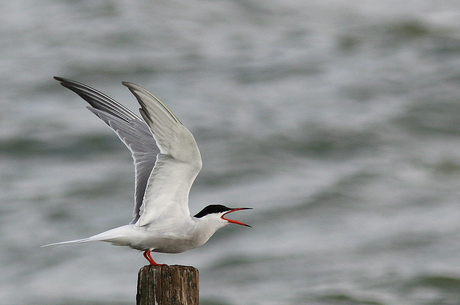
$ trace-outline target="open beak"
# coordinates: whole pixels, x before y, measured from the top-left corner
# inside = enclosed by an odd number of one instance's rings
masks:
[[[252,226],[243,223],[237,220],[228,219],[224,217],[224,216],[228,214],[236,211],[252,209],[253,208],[236,208],[227,212],[221,216],[221,219],[228,221],[230,223],[232,223],[244,226],[250,227]]]

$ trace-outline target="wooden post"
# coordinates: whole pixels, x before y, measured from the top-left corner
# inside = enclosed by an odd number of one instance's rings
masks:
[[[178,304],[183,305],[199,305],[199,292],[198,285],[199,272],[195,267],[177,265],[169,266],[156,266],[148,265],[141,268],[138,275],[138,283],[136,301],[136,305],[174,305]]]

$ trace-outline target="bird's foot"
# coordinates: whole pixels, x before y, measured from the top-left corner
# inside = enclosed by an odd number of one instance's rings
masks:
[[[148,250],[145,250],[147,251],[144,251],[143,255],[149,262],[151,266],[167,266],[167,264],[159,264],[155,262],[151,256],[150,252],[152,251]]]

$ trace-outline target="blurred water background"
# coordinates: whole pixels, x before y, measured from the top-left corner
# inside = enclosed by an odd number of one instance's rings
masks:
[[[103,243],[57,248],[39,248],[43,244],[88,236],[130,222],[133,203],[133,169],[130,153],[101,120],[85,109],[86,102],[51,79],[55,75],[78,80],[104,92],[137,112],[137,102],[120,81],[131,81],[145,87],[166,103],[195,136],[205,164],[191,192],[191,210],[194,214],[210,203],[255,209],[233,216],[254,226],[250,229],[232,225],[222,229],[203,247],[178,255],[154,254],[160,263],[192,265],[200,270],[201,304],[460,304],[460,1],[330,0],[263,0],[207,1],[188,0],[132,1],[75,1],[27,1],[0,1],[0,304],[134,304],[138,269],[148,262],[136,251]]]

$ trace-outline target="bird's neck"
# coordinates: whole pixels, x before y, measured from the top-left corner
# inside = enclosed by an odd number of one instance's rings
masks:
[[[195,230],[195,235],[197,238],[197,242],[200,246],[207,242],[212,235],[219,229],[225,226],[227,224],[224,222],[216,222],[216,220],[211,218],[205,217],[201,218],[197,218],[193,217],[196,223]]]

